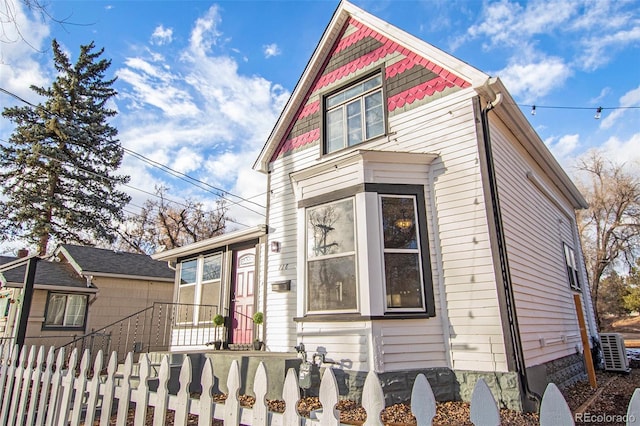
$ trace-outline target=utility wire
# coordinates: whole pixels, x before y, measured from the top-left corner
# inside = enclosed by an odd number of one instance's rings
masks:
[[[222,189],[183,173],[166,166],[130,149],[120,145],[125,152],[154,167],[172,176],[180,179],[199,188],[200,189],[213,194],[228,201],[232,205],[237,205],[261,216],[265,216],[265,214],[252,209],[232,200],[229,200],[221,195],[203,187],[206,187],[237,198],[242,201],[250,203],[261,208],[266,207],[251,200]],[[58,114],[50,111],[40,105],[35,105],[16,94],[0,87],[0,92],[4,93],[36,109],[41,109],[47,113],[62,119],[65,119]]]

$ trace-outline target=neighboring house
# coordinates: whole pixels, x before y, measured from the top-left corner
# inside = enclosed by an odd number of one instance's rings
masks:
[[[59,346],[67,343],[77,336],[81,336],[106,326],[158,302],[170,303],[172,299],[174,271],[164,262],[155,261],[146,255],[120,252],[97,248],[63,244],[55,249],[53,256],[37,261],[33,295],[24,344],[49,345]],[[8,294],[15,303],[9,305],[2,334],[5,339],[15,337],[26,267],[22,266],[0,273],[2,288],[0,295]],[[4,264],[17,259],[4,257],[0,261]]]
[[[231,244],[246,242],[256,253],[252,306],[243,312],[265,311],[264,336],[268,352],[289,352],[300,343],[344,373],[344,386],[355,393],[369,370],[377,371],[387,393],[406,400],[416,373],[427,373],[438,399],[469,398],[477,378],[485,377],[504,407],[527,408],[550,380],[562,387],[586,375],[582,353],[597,334],[574,212],[588,205],[526,119],[502,82],[346,2],[341,2],[253,168],[268,175],[268,233],[224,236],[153,256],[177,262],[176,299],[215,303],[234,314],[234,265]],[[206,272],[208,261],[230,274],[221,281]],[[588,338],[581,339],[578,314],[586,319]]]

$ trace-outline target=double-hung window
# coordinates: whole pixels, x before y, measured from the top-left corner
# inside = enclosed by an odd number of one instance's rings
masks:
[[[361,81],[325,98],[325,153],[331,153],[355,145],[384,134],[385,130],[383,101],[382,78],[381,73],[362,81]]]
[[[178,322],[192,322],[196,324],[200,322],[210,322],[214,315],[218,313],[218,307],[220,299],[222,268],[222,253],[218,253],[180,262],[180,278],[178,298],[180,309],[178,316]]]
[[[356,247],[355,237],[354,198],[350,198],[308,208],[306,212],[307,266],[307,311],[316,313],[321,312],[353,312],[357,310]]]
[[[580,277],[578,269],[574,250],[567,245],[568,244],[563,244],[565,260],[568,277],[571,288],[576,290],[580,290],[581,286]]]
[[[44,328],[58,328],[83,329],[85,325],[86,313],[88,296],[81,294],[67,294],[50,292],[48,295],[45,315]]]
[[[379,195],[382,224],[382,230],[386,307],[387,311],[424,311],[425,307],[423,270],[422,261],[420,231],[418,225],[418,219],[416,197],[404,195]]]

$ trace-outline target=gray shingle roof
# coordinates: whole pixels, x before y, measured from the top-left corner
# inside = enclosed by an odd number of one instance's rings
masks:
[[[57,286],[79,288],[87,288],[86,280],[77,274],[71,265],[65,263],[46,261],[48,260],[39,260],[36,267],[35,284],[37,287],[44,286]],[[2,273],[8,283],[23,284],[25,276],[26,265],[22,265],[3,272]],[[0,256],[0,264],[6,263],[18,259]],[[92,285],[91,288],[96,288]]]
[[[80,267],[83,272],[90,273],[88,272],[122,275],[163,278],[170,279],[174,279],[174,271],[168,267],[166,262],[153,260],[149,255],[129,253],[91,247],[63,244],[61,246]]]

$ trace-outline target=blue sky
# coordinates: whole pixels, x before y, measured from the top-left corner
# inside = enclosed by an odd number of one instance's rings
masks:
[[[54,77],[51,65],[51,38],[56,38],[75,62],[79,46],[94,41],[113,62],[109,72],[118,77],[115,87],[120,93],[111,106],[120,112],[114,123],[123,146],[169,167],[263,205],[266,178],[250,169],[337,7],[339,1],[101,1],[50,1],[47,8],[51,16],[66,23],[57,23],[24,9],[20,0],[10,0],[4,4],[12,5],[24,41],[10,24],[3,24],[0,69],[0,87],[33,102],[39,101],[28,88],[31,84],[48,86]],[[603,149],[616,161],[625,161],[640,169],[640,0],[483,1],[475,0],[379,1],[355,0],[354,4],[493,76],[500,76],[543,140],[570,174],[574,160],[592,147]],[[121,171],[132,176],[130,191],[134,205],[127,209],[134,212],[149,196],[133,187],[152,192],[155,184],[169,186],[171,199],[190,198],[212,203],[213,195],[162,172],[127,154]],[[260,211],[256,205],[243,203],[231,206],[237,228],[265,221],[263,217],[240,206]],[[6,121],[0,122],[0,139],[6,140],[12,126]],[[2,107],[18,103],[14,98],[0,93]],[[598,106],[604,107],[600,121],[593,118]],[[537,105],[537,115],[529,115],[532,104]]]

